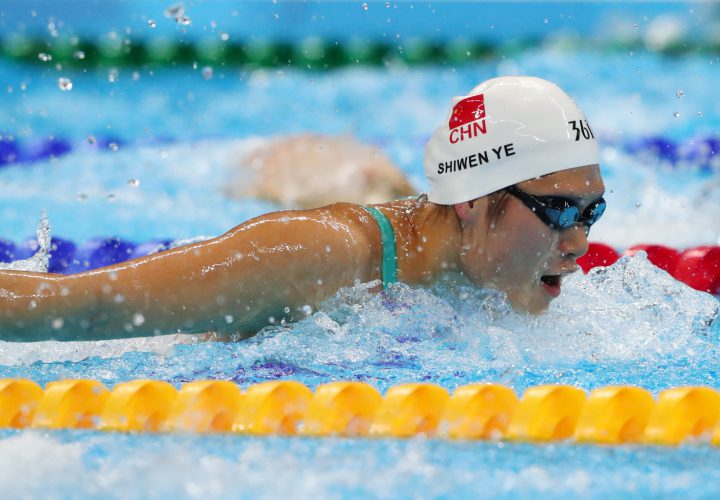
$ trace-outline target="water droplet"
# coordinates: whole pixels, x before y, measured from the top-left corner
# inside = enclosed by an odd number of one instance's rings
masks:
[[[38,59],[39,59],[44,62],[47,62],[52,60],[52,56],[49,54],[44,53],[40,52],[42,53],[38,53]]]
[[[207,66],[202,68],[201,72],[202,76],[203,79],[208,80],[212,79],[213,75],[213,68],[209,66]]]
[[[679,118],[680,117],[680,113],[678,112],[674,112],[673,115],[675,118]]]
[[[367,11],[368,9],[368,4],[363,2],[361,6],[363,10]]]
[[[179,18],[183,16],[185,12],[185,8],[183,4],[179,3],[166,8],[164,12],[164,15],[169,18],[173,18],[177,20]]]
[[[229,39],[229,34],[225,32],[224,32],[220,34],[220,39],[223,41],[228,41]]]
[[[73,85],[72,81],[68,78],[64,77],[60,77],[58,80],[58,86],[61,91],[68,91],[72,90],[73,86]]]
[[[225,321],[227,324],[231,324],[234,320],[234,317],[231,315],[226,315],[225,317]]]
[[[145,321],[145,316],[140,313],[135,313],[133,316],[132,322],[134,326],[141,326]]]
[[[77,200],[81,202],[84,202],[88,199],[88,195],[83,193],[79,193],[77,196]]]
[[[112,142],[108,144],[108,150],[109,148],[112,152],[116,152],[119,150],[119,146],[117,143],[113,142]]]
[[[682,98],[684,95],[684,91],[682,90],[677,90],[675,94],[678,99]]]
[[[147,23],[150,28],[155,28],[156,26],[156,22],[152,19],[148,19]]]
[[[76,59],[80,60],[84,60],[85,58],[85,52],[81,50],[78,50],[73,53],[73,57]]]
[[[635,205],[636,208],[640,208],[642,206],[641,202],[636,202]]]
[[[130,185],[132,187],[139,187],[140,185],[140,181],[137,179],[132,178],[134,179],[128,179],[128,185]]]

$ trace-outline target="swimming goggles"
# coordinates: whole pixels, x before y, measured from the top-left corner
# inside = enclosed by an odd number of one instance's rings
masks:
[[[552,229],[564,230],[579,224],[583,225],[587,234],[592,225],[598,221],[605,211],[606,203],[603,197],[596,199],[581,212],[575,200],[569,198],[557,196],[541,196],[528,193],[514,186],[504,188],[509,193],[521,201],[547,225]]]

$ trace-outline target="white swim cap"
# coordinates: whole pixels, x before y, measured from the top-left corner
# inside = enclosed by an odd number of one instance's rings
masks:
[[[598,145],[584,115],[571,98],[553,83],[534,77],[497,77],[486,81],[473,89],[468,96],[455,97],[447,123],[437,128],[426,145],[424,164],[430,186],[428,200],[440,204],[453,204],[472,200],[520,182],[558,171],[600,163]]]

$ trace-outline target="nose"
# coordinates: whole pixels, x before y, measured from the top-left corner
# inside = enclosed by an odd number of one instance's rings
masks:
[[[558,248],[563,256],[567,257],[571,257],[575,260],[583,256],[588,251],[589,247],[586,230],[584,226],[580,224],[577,224],[572,227],[565,230],[560,233],[560,238]]]

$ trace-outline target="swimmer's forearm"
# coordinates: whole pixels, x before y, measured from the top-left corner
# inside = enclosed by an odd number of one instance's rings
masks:
[[[59,275],[13,271],[0,271],[0,340],[28,342],[80,336],[90,323],[83,313],[91,311],[96,308],[96,299],[92,293],[77,289],[67,282],[67,277]]]

